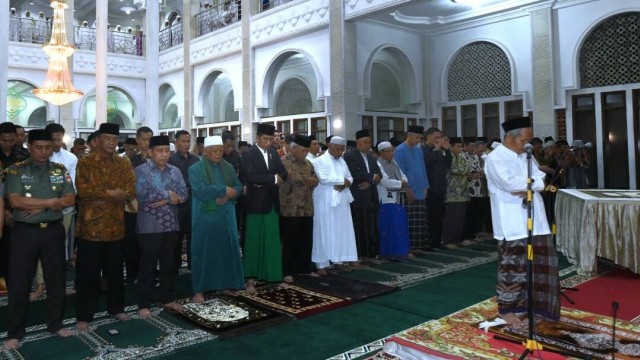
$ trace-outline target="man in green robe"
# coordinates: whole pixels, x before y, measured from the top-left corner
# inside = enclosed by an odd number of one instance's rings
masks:
[[[205,137],[203,155],[200,161],[189,167],[189,180],[193,194],[192,207],[192,243],[191,247],[192,265],[192,280],[194,293],[193,302],[204,302],[203,292],[208,291],[220,291],[228,295],[235,295],[235,290],[244,289],[244,277],[236,223],[235,206],[235,201],[242,191],[242,186],[233,167],[223,159],[223,142],[220,136]]]

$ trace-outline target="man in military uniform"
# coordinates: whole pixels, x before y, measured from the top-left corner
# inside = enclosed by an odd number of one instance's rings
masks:
[[[75,192],[70,175],[63,165],[49,161],[52,151],[52,135],[44,130],[39,129],[29,131],[28,149],[31,156],[28,160],[12,165],[7,171],[5,187],[5,194],[12,208],[15,223],[12,233],[10,247],[10,270],[9,281],[10,291],[8,303],[8,333],[4,348],[13,349],[19,346],[21,340],[25,335],[25,327],[31,284],[36,268],[37,258],[41,260],[46,281],[47,295],[46,303],[48,331],[63,337],[72,335],[71,330],[62,328],[65,290],[65,233],[62,221],[62,209],[75,205]]]

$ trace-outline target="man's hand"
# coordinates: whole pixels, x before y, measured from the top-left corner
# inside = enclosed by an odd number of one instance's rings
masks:
[[[237,192],[234,188],[230,187],[227,187],[226,190],[226,197],[229,198],[235,198],[237,196]]]
[[[517,196],[521,198],[525,198],[527,196],[527,192],[526,191],[522,191],[520,192],[513,192],[512,195]]]
[[[411,189],[407,189],[406,193],[407,199],[408,204],[412,204],[415,199],[415,196],[412,191]]]
[[[283,179],[281,178],[279,174],[276,174],[276,185],[278,185],[278,186],[282,184],[283,183]]]
[[[221,206],[225,204],[230,199],[226,196],[218,198],[215,200],[217,205]]]
[[[179,195],[172,191],[169,191],[169,195],[170,199],[169,198],[169,203],[173,205],[179,204],[180,200]]]
[[[310,177],[305,180],[305,185],[312,189],[316,187],[317,186],[319,182],[317,178],[313,177]]]
[[[379,184],[381,180],[381,175],[376,173],[375,175],[374,173],[373,183],[375,184]]]
[[[539,170],[540,170],[545,173],[550,174],[554,174],[555,172],[555,170],[548,166],[544,165],[540,165],[539,167],[538,165]]]
[[[364,190],[368,189],[371,185],[371,183],[364,181],[365,182],[361,182],[358,186],[359,191],[360,190]]]
[[[20,211],[21,216],[25,218],[26,219],[28,219],[42,212],[44,210],[42,209],[38,209],[34,210],[26,210]]]
[[[446,150],[449,150],[450,148],[450,142],[449,138],[445,137],[443,137],[442,140],[442,148]]]
[[[12,227],[14,223],[14,217],[12,211],[6,210],[5,211],[5,223],[10,226]]]
[[[61,200],[58,198],[55,198],[51,199],[49,207],[52,210],[62,210],[64,207]]]
[[[344,180],[344,186],[345,188],[349,188],[351,186],[351,182],[346,178]]]
[[[157,202],[149,204],[150,209],[151,208],[155,208],[163,206],[167,204],[169,204],[169,200],[162,200]]]
[[[116,200],[123,201],[127,198],[127,193],[123,190],[119,188],[112,190],[108,190],[106,191],[108,195],[116,199]]]
[[[408,183],[407,180],[402,180],[401,184],[401,188],[406,188],[408,187]]]

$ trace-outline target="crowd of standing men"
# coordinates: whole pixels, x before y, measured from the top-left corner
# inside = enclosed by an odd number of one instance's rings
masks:
[[[490,152],[486,138],[445,138],[439,129],[410,125],[404,141],[380,141],[372,150],[372,137],[367,130],[357,131],[353,145],[339,136],[328,136],[324,153],[314,136],[290,135],[284,138],[269,124],[258,124],[254,146],[236,140],[230,132],[197,139],[194,151],[190,151],[191,135],[186,131],[178,131],[172,144],[167,136],[154,136],[150,128],[142,127],[121,146],[125,150],[118,155],[119,126],[105,123],[85,141],[77,140],[70,152],[63,147],[64,128],[57,123],[29,132],[27,151],[23,146],[24,130],[8,122],[0,124],[0,161],[5,173],[0,265],[0,274],[7,278],[9,321],[7,348],[16,348],[25,334],[25,321],[33,283],[37,299],[46,287],[47,329],[63,337],[73,334],[62,326],[65,290],[65,271],[70,264],[75,265],[76,329],[83,331],[91,325],[101,291],[106,291],[108,313],[123,322],[130,318],[124,311],[124,283],[137,283],[139,316],[150,317],[154,302],[169,310],[181,311],[174,288],[186,245],[185,259],[192,274],[193,302],[204,302],[206,292],[216,291],[234,297],[237,290],[256,291],[257,282],[276,282],[285,287],[299,276],[318,276],[385,261],[404,261],[418,253],[471,245],[477,237],[492,233],[491,207],[484,162]]]

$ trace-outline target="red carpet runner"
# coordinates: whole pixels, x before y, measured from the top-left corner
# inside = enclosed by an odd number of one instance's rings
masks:
[[[570,304],[563,296],[561,306],[564,308],[571,308],[607,316],[613,316],[612,305],[613,300],[619,302],[618,319],[632,321],[640,315],[640,275],[634,273],[626,269],[615,269],[603,275],[597,277],[577,286],[578,291],[564,291],[576,304]]]

